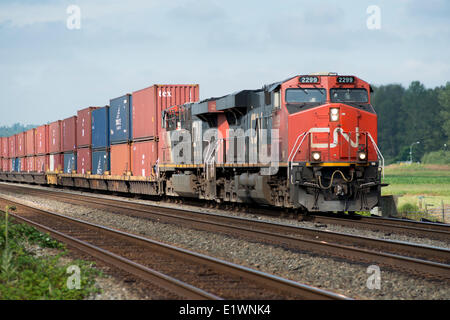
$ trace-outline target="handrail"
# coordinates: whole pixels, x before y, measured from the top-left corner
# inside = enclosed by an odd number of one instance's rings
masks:
[[[306,137],[308,136],[309,132],[304,132],[300,134],[299,134],[296,140],[292,149],[291,153],[288,158],[288,171],[287,173],[290,180],[293,185],[294,183],[291,177],[289,177],[290,175],[290,171],[292,168],[292,161]],[[303,136],[303,138],[297,147],[298,148],[295,148],[297,144],[298,140]]]
[[[309,132],[304,132],[300,134],[299,134],[295,142],[290,154],[288,158],[288,164],[292,162],[293,158],[294,158],[296,153],[297,153],[299,148],[302,144],[304,140]],[[295,146],[296,146],[298,141],[303,135],[305,135],[304,136],[300,143],[298,147],[296,149]]]
[[[370,133],[371,132],[367,132],[368,135],[371,140],[371,141],[374,146],[378,156],[381,158],[382,162],[382,174],[384,180],[384,172],[385,162],[384,158],[382,154]]]

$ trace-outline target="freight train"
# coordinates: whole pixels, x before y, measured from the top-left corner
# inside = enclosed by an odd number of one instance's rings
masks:
[[[278,208],[288,208],[306,212],[344,212],[367,211],[378,205],[381,192],[381,178],[384,161],[377,144],[377,116],[370,102],[371,85],[355,76],[332,73],[317,73],[297,76],[253,90],[244,90],[220,97],[199,101],[199,85],[155,85],[111,100],[108,106],[87,108],[79,111],[76,116],[8,137],[1,138],[2,170],[0,180],[32,183],[166,197],[196,198],[219,203],[256,204]]]

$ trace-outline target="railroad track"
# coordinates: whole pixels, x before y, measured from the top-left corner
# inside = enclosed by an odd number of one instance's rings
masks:
[[[326,291],[217,259],[165,244],[135,235],[43,210],[0,198],[0,205],[16,205],[16,213],[10,214],[16,221],[29,224],[42,231],[50,234],[57,239],[111,265],[118,267],[134,275],[151,282],[184,298],[191,299],[348,299],[345,296]]]
[[[66,202],[76,205],[81,205],[135,217],[177,224],[207,231],[233,234],[253,240],[279,245],[297,250],[312,252],[385,266],[448,281],[450,277],[450,250],[428,246],[411,244],[402,242],[376,239],[339,233],[279,224],[257,221],[250,219],[207,213],[134,203],[124,200],[113,200],[93,195],[79,195],[75,198],[72,194],[27,188],[27,192],[31,195],[35,195]],[[16,192],[24,191],[22,187],[13,187]]]
[[[448,241],[450,240],[450,225],[446,224],[413,221],[391,218],[385,218],[358,216],[332,217],[321,215],[312,215],[304,218],[307,220],[309,219],[319,223],[332,224],[348,227],[375,231],[394,232],[414,236],[439,240]]]

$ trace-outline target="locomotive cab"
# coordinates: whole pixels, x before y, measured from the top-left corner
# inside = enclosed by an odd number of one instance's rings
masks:
[[[377,116],[370,102],[370,84],[353,76],[341,76],[331,73],[294,77],[280,86],[281,102],[287,114],[288,128],[283,132],[288,141],[287,171],[288,171],[290,199],[294,207],[302,207],[310,211],[366,211],[377,205],[380,195],[381,174],[379,170],[381,155],[377,146]]]

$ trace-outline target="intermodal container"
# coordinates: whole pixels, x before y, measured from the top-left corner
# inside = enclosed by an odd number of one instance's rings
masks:
[[[48,171],[49,169],[49,155],[38,155],[40,156],[36,156],[35,162],[35,166],[36,172],[40,173],[44,173]]]
[[[10,161],[10,167],[12,172],[16,172],[17,170],[17,158],[11,158]]]
[[[16,156],[16,136],[14,135],[9,137],[8,137],[9,155],[10,158],[15,158]]]
[[[16,164],[17,166],[17,170],[15,171],[20,172],[26,172],[26,158],[24,157],[20,157],[16,159],[18,159],[18,160]]]
[[[60,153],[56,154],[50,154],[49,159],[49,171],[56,172],[63,172],[64,166],[64,154]]]
[[[132,98],[130,94],[110,100],[109,120],[110,142],[112,144],[122,144],[131,141],[132,135],[132,123],[131,119],[132,107]]]
[[[64,153],[64,173],[76,173],[77,171],[77,154],[73,152],[69,152],[71,153]]]
[[[2,137],[0,137],[0,158],[3,158],[3,154],[4,152],[3,148],[4,138]]]
[[[185,103],[198,101],[199,97],[199,85],[155,85],[144,89],[133,92],[132,97],[133,104],[132,113],[132,121],[133,125],[132,132],[132,136],[133,140],[139,140],[148,139],[152,137],[157,137],[161,126],[161,115],[163,110],[175,105],[181,105]]]
[[[34,156],[29,156],[23,159],[26,159],[26,172],[34,172],[36,171],[35,160],[36,162],[36,157]]]
[[[21,132],[16,135],[16,155],[17,157],[21,157],[25,156],[26,143],[26,139],[25,132]]]
[[[72,152],[76,151],[77,147],[77,116],[74,116],[69,118],[62,120],[62,152],[68,152],[72,151]]]
[[[136,142],[132,144],[132,152],[131,156],[132,160],[132,174],[135,176],[149,177],[154,175],[156,170],[155,166],[158,155],[158,147],[156,141],[151,140],[149,141]]]
[[[131,149],[129,144],[119,144],[117,145],[111,145],[110,153],[111,165],[111,175],[127,175],[131,170]]]
[[[49,124],[49,153],[61,153],[62,151],[62,122],[63,121],[59,120]]]
[[[91,117],[94,110],[98,109],[98,107],[88,107],[77,112],[77,145],[79,148],[83,147],[87,147],[91,146],[92,142],[92,122]]]
[[[35,149],[35,137],[36,129],[33,128],[33,129],[28,130],[25,135],[26,139],[25,150],[25,155],[27,156],[31,156],[36,154]]]
[[[9,152],[8,137],[2,137],[2,157],[4,158],[8,158],[9,156]]]
[[[110,172],[110,153],[108,150],[104,149],[105,150],[94,150],[92,153],[92,174],[99,175],[103,175],[107,173],[105,172]]]
[[[2,170],[5,172],[9,172],[10,170],[10,160],[5,158],[3,158],[2,161]]]
[[[100,108],[92,111],[92,147],[94,150],[99,149],[107,148],[110,146],[109,135],[110,137],[109,128],[109,118],[110,106],[105,106],[107,107]]]
[[[43,125],[37,128],[36,127],[35,140],[35,153],[38,155],[45,154],[49,153],[49,125]]]
[[[92,153],[91,148],[78,148],[77,153],[77,173],[82,174],[90,174],[92,170]]]

